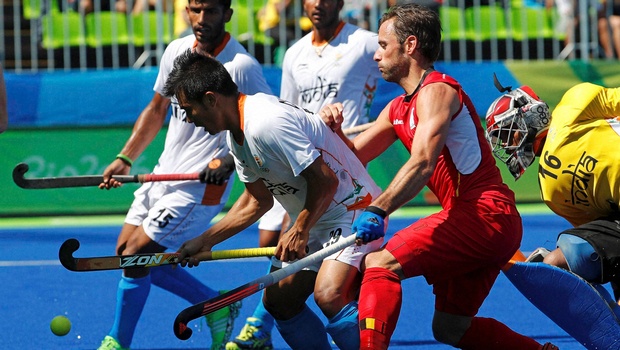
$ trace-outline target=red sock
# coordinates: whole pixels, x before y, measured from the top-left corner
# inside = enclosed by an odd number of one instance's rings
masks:
[[[398,319],[402,302],[402,290],[399,275],[384,268],[367,268],[364,273],[360,293],[359,303],[360,337],[360,349],[387,349]]]
[[[472,321],[471,325],[457,345],[458,348],[465,349],[492,349],[515,350],[539,350],[542,345],[530,338],[517,333],[498,321],[490,318],[475,317]]]

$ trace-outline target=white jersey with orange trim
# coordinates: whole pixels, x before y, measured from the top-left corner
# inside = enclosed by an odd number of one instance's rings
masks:
[[[285,54],[282,67],[281,98],[316,113],[326,104],[341,102],[344,106],[344,121],[342,127],[346,129],[361,124],[368,123],[371,119],[370,110],[381,74],[373,56],[378,47],[378,35],[348,23],[344,24],[333,39],[322,47],[312,46],[313,33],[307,34],[289,48]]]
[[[171,103],[172,115],[170,119],[166,136],[164,149],[153,171],[155,173],[190,173],[202,171],[213,158],[220,158],[228,153],[224,134],[211,135],[201,127],[197,127],[192,123],[187,122],[184,111],[180,109],[176,97],[171,97]],[[240,43],[228,35],[220,47],[216,48],[215,58],[224,65],[241,92],[253,94],[259,92],[272,93],[262,73],[262,67],[255,58],[250,55]],[[193,48],[196,40],[194,34],[173,41],[167,46],[160,63],[159,73],[153,90],[161,94],[169,74],[174,66],[174,59],[187,50]],[[175,190],[184,192],[200,204],[205,194],[205,184],[195,181],[186,181],[182,182],[169,183]],[[223,196],[221,201],[226,201],[227,196]]]
[[[317,224],[327,222],[341,220],[348,211],[364,208],[382,192],[374,182],[362,164],[345,144],[317,115],[267,94],[241,96],[240,107],[245,137],[243,145],[238,145],[227,131],[228,144],[235,159],[237,173],[241,181],[250,183],[261,179],[274,196],[283,206],[294,221],[304,206],[307,190],[306,180],[299,174],[320,156],[339,178],[339,185],[330,205]]]

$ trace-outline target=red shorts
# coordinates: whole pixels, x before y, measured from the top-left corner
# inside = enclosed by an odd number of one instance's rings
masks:
[[[471,317],[477,314],[479,308],[487,296],[501,269],[519,248],[522,236],[522,224],[520,216],[514,204],[492,199],[480,199],[476,202],[456,202],[452,208],[421,219],[408,227],[396,233],[388,242],[385,249],[391,252],[401,266],[406,277],[424,276],[429,284],[433,284],[433,292],[436,297],[435,309],[439,311]]]

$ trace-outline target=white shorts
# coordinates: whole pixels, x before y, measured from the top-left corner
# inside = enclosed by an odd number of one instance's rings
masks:
[[[151,182],[143,185],[134,192],[134,200],[125,218],[125,223],[137,226],[142,225],[147,236],[159,244],[171,250],[177,250],[182,243],[197,236],[206,231],[212,220],[222,209],[224,204],[209,206],[198,204],[190,197],[160,182]]]
[[[311,254],[337,241],[342,237],[347,237],[352,234],[351,227],[354,220],[362,211],[350,211],[337,222],[330,222],[320,223],[314,226],[310,231],[310,236],[308,246],[309,250],[307,254]],[[355,267],[359,270],[363,258],[366,254],[379,249],[385,240],[382,238],[360,246],[354,245],[350,246],[327,257],[323,260],[336,260]],[[293,262],[283,262],[273,256],[271,262],[272,266],[279,268],[283,268]],[[303,268],[307,270],[318,272],[322,262]]]
[[[286,212],[282,205],[278,201],[274,199],[273,207],[267,212],[262,216],[259,222],[258,229],[262,230],[274,231],[281,232],[283,220],[286,214]]]

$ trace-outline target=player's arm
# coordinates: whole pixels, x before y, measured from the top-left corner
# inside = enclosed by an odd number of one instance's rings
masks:
[[[447,84],[436,83],[425,87],[420,91],[417,99],[416,110],[419,118],[411,148],[411,153],[410,157],[397,173],[385,191],[370,205],[383,209],[388,215],[405,204],[417,195],[427,183],[433,172],[440,154],[445,144],[452,116],[458,111],[460,104],[457,92]]]
[[[264,215],[273,205],[273,197],[271,193],[264,184],[261,179],[252,183],[246,183],[244,191],[223,218],[220,220],[199,236],[182,244],[178,251],[181,255],[180,260],[186,257],[192,256],[200,252],[209,251],[217,244],[233,236],[242,231],[254,223]],[[199,261],[195,259],[190,259],[188,266],[194,266],[198,265]]]
[[[310,229],[312,228],[325,212],[332,201],[337,189],[339,181],[336,175],[323,160],[323,157],[318,157],[313,163],[301,172],[301,176],[306,180],[307,186],[307,194],[303,208],[295,221],[289,230],[282,234],[274,256],[283,261],[287,261],[302,258],[306,255],[306,247],[308,243]]]
[[[381,112],[374,123],[370,128],[359,134],[352,140],[353,145],[350,147],[364,165],[376,158],[391,146],[398,138],[395,132],[392,124],[389,118],[389,110],[391,105],[391,101]]]
[[[377,118],[375,122],[370,128],[359,134],[352,140],[345,135],[341,127],[344,120],[343,115],[343,105],[340,103],[329,104],[323,107],[319,113],[324,123],[330,127],[357,156],[363,164],[366,164],[380,155],[392,144],[398,139],[389,118],[390,102],[382,111]]]
[[[170,99],[156,92],[150,102],[140,114],[134,126],[131,134],[121,152],[132,159],[137,158],[154,139],[163,126],[171,103]]]
[[[136,160],[154,139],[163,126],[167,115],[170,104],[170,99],[156,92],[148,105],[143,109],[134,125],[131,135],[125,144],[120,153],[132,160]],[[120,183],[111,178],[112,175],[129,173],[131,166],[126,160],[117,158],[106,168],[103,174],[104,182],[98,187],[108,189],[112,187],[118,187]]]

